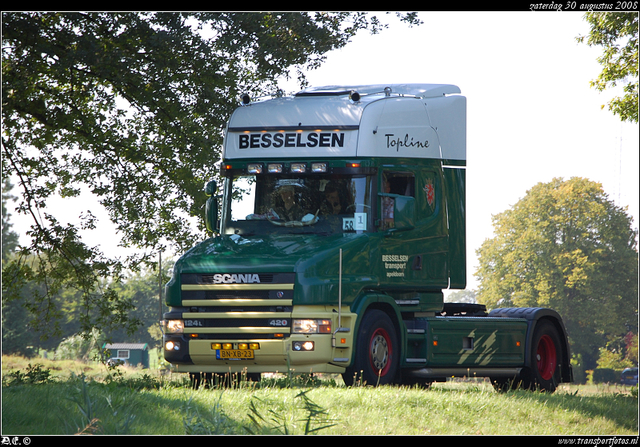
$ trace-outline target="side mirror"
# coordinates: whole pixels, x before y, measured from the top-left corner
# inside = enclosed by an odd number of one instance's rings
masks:
[[[217,185],[215,181],[211,180],[212,181],[207,182],[205,186],[205,194],[209,197],[216,193],[217,187]]]
[[[205,186],[205,194],[209,197],[206,202],[205,209],[205,222],[207,230],[212,233],[218,229],[218,202],[214,195],[217,189],[216,181],[209,181]]]

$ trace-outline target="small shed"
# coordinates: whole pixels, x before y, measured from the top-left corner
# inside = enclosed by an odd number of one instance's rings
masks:
[[[102,348],[111,351],[111,360],[120,360],[125,364],[133,366],[140,365],[144,368],[149,368],[149,360],[148,343],[105,343]]]

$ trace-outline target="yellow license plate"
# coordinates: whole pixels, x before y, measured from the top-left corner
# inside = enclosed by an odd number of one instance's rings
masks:
[[[216,358],[220,360],[229,359],[254,359],[254,351],[246,349],[238,350],[240,349],[234,349],[226,350],[222,349],[220,350],[216,350]]]

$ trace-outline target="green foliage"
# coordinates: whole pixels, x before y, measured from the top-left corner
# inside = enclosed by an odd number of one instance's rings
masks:
[[[598,368],[593,370],[592,379],[593,383],[618,383],[620,379],[620,371],[617,371],[611,368]]]
[[[4,373],[2,423],[4,435],[107,434],[155,435],[214,434],[276,434],[383,435],[463,435],[470,434],[501,435],[630,435],[637,434],[638,410],[637,387],[564,385],[553,395],[520,391],[497,393],[487,381],[436,383],[429,389],[392,386],[376,387],[347,387],[325,379],[303,390],[291,388],[286,382],[279,386],[239,387],[231,389],[191,389],[187,380],[166,381],[157,377],[127,378],[106,383],[84,375],[67,375],[46,381],[38,379],[47,368],[24,365],[25,373],[36,380],[8,384]],[[132,384],[143,382],[147,385],[139,387]]]
[[[182,420],[185,434],[190,435],[221,435],[238,434],[240,427],[229,417],[225,413],[221,405],[222,393],[220,393],[219,397],[213,405],[209,406],[204,411],[198,406],[194,404],[192,397],[186,402],[181,410],[183,414]]]
[[[82,313],[83,303],[82,295],[73,289],[64,289],[50,298],[44,307],[34,300],[32,291],[38,287],[32,282],[21,289],[20,298],[10,300],[3,296],[3,353],[19,353],[25,355],[33,355],[34,348],[42,348],[50,351],[55,350],[58,359],[80,359],[90,354],[89,340],[94,339],[96,344],[99,337],[100,344],[108,340],[147,343],[152,347],[158,344],[161,337],[159,322],[161,315],[159,292],[160,282],[164,285],[168,280],[166,273],[160,280],[156,269],[143,269],[142,271],[130,273],[119,282],[110,286],[119,297],[131,304],[131,310],[127,312],[129,320],[139,322],[135,330],[129,327],[103,324],[103,331],[99,336],[96,330],[83,331],[83,326],[78,316]],[[165,262],[163,272],[169,268],[171,262]],[[43,320],[51,322],[49,326],[42,324]],[[44,314],[50,312],[49,318]]]
[[[302,400],[302,409],[306,415],[303,418],[289,422],[289,416],[275,411],[271,408],[267,410],[269,416],[263,416],[257,407],[256,402],[269,406],[262,400],[255,397],[251,398],[249,418],[251,421],[251,426],[245,426],[245,430],[250,434],[269,434],[292,435],[297,434],[296,429],[296,422],[302,422],[304,426],[304,435],[317,434],[319,431],[336,425],[333,421],[328,418],[328,411],[315,403],[307,396],[308,390],[297,394],[294,398]]]
[[[75,334],[64,339],[58,346],[55,352],[56,359],[65,360],[90,360],[98,351],[100,343],[99,338],[100,338],[99,333],[94,329],[89,336],[84,336],[80,334]]]
[[[147,343],[152,347],[158,345],[161,339],[161,331],[159,323],[162,318],[162,314],[166,309],[166,305],[160,301],[160,287],[165,285],[169,279],[167,273],[173,264],[172,260],[163,260],[162,275],[158,274],[158,268],[144,268],[137,272],[131,272],[118,283],[113,285],[115,292],[121,297],[129,301],[133,307],[129,314],[141,323],[135,331],[128,331],[124,328],[114,328],[110,331],[105,333],[107,339],[117,341],[134,340],[139,343]]]
[[[95,388],[91,389],[84,376],[80,376],[75,381],[74,390],[67,399],[73,403],[81,417],[69,420],[64,419],[64,423],[70,433],[79,435],[88,434],[114,434],[119,435],[130,434],[132,425],[136,417],[136,406],[129,404],[127,397],[121,394],[94,395]]]
[[[477,303],[476,298],[476,290],[461,290],[451,293],[445,298],[445,302],[454,303],[468,303],[473,304]]]
[[[598,77],[591,82],[591,86],[601,91],[623,84],[624,95],[613,98],[609,103],[609,110],[620,117],[622,121],[638,122],[638,12],[587,12],[584,19],[591,25],[589,36],[581,36],[577,38],[578,42],[585,42],[590,46],[603,46],[603,55],[597,60],[602,66],[602,71]]]
[[[30,357],[34,355],[34,351],[33,346],[37,343],[37,338],[28,323],[30,318],[28,311],[25,307],[18,302],[8,302],[3,295],[2,300],[2,353],[18,353]]]
[[[603,369],[609,369],[622,371],[625,368],[634,366],[633,363],[624,357],[624,353],[620,352],[614,352],[603,347],[599,351],[599,356],[597,364],[597,367]]]
[[[574,379],[573,383],[578,384],[586,384],[588,380],[587,373],[584,363],[582,359],[582,354],[573,354],[571,361],[571,364],[573,372],[573,379]]]
[[[3,386],[11,386],[29,384],[36,384],[51,383],[53,380],[50,369],[46,368],[41,364],[37,364],[33,365],[29,364],[24,373],[19,370],[14,371],[2,377]]]
[[[309,374],[291,374],[289,373],[285,376],[277,377],[263,377],[260,382],[261,387],[295,388],[308,387],[315,387],[326,384],[335,386],[335,381],[330,380],[328,381],[321,381],[317,375]]]
[[[328,412],[307,396],[309,390],[298,393],[294,399],[299,399],[300,405],[289,406],[285,409],[281,407],[274,409],[272,405],[255,396],[251,397],[248,408],[248,418],[251,424],[245,425],[240,424],[226,413],[222,401],[225,391],[221,390],[217,398],[203,410],[200,406],[195,404],[193,396],[189,398],[182,408],[184,430],[186,434],[197,435],[242,434],[278,435],[315,434],[322,430],[337,425],[328,418]],[[267,406],[267,415],[263,417],[263,412],[259,407]],[[300,411],[305,415],[295,419]],[[303,427],[302,431],[298,428],[301,423]]]
[[[11,229],[12,225],[9,218],[10,214],[8,211],[6,206],[9,201],[15,201],[17,198],[10,193],[13,187],[9,178],[2,178],[2,235],[1,239],[2,247],[2,261],[3,265],[8,259],[10,254],[14,251],[18,244],[18,239],[19,237],[17,233]]]
[[[495,216],[493,220],[495,237],[485,241],[478,251],[479,265],[476,275],[479,280],[478,301],[490,307],[547,307],[557,310],[562,316],[568,331],[572,354],[581,354],[589,369],[594,367],[599,349],[611,339],[620,338],[630,330],[637,332],[638,257],[637,246],[637,230],[632,227],[632,219],[625,211],[608,199],[600,184],[578,177],[569,180],[558,179],[535,185],[513,208]]]

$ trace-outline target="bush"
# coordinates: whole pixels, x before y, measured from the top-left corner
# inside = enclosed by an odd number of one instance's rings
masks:
[[[95,330],[88,336],[81,334],[76,334],[65,339],[60,343],[55,353],[55,358],[58,360],[79,360],[88,361],[97,351],[99,344],[98,338],[100,334]]]
[[[619,383],[621,371],[619,371],[609,368],[598,368],[593,371],[592,379],[593,383]]]
[[[3,376],[2,381],[5,386],[29,384],[36,384],[49,383],[53,381],[50,369],[46,368],[41,364],[37,364],[33,365],[29,364],[26,370],[26,373],[17,370]]]

